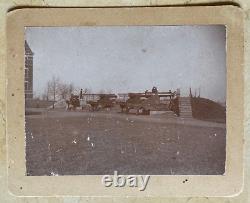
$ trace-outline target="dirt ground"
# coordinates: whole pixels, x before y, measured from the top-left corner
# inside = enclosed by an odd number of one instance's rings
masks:
[[[26,159],[27,175],[93,175],[114,174],[115,169],[119,174],[176,175],[203,175],[224,174],[225,162],[226,131],[225,124],[221,124],[194,120],[185,120],[178,118],[168,118],[163,115],[154,117],[152,116],[139,116],[122,114],[110,112],[76,112],[54,111],[46,111],[39,115],[26,115]]]

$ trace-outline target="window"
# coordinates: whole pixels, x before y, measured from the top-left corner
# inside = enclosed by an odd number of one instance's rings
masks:
[[[28,90],[28,81],[25,81],[25,90]]]

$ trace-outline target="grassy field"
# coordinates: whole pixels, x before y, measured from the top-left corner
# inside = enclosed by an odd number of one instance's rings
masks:
[[[202,124],[196,126],[196,121],[192,121],[192,125],[188,124],[186,125],[165,120],[153,119],[149,116],[142,119],[137,119],[138,117],[130,115],[121,115],[115,116],[111,113],[61,112],[52,112],[54,111],[36,115],[30,115],[26,116],[26,157],[27,175],[92,175],[113,174],[115,169],[120,174],[166,174],[170,175],[191,174],[201,175],[214,174],[224,174],[224,169],[225,157],[226,131],[225,127]]]

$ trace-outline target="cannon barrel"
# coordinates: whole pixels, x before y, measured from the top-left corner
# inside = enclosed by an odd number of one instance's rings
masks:
[[[104,94],[83,94],[83,96],[95,96],[106,97],[113,98],[117,98],[117,95],[115,94],[106,94],[102,93]]]
[[[139,97],[145,97],[147,98],[153,95],[155,95],[155,93],[149,92],[145,92],[147,93],[128,93],[128,96],[131,97],[136,97],[134,96]],[[174,92],[158,92],[157,95],[160,97],[173,97],[177,94]]]

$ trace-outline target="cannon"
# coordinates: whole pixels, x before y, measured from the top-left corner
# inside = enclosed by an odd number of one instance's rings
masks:
[[[115,105],[115,99],[118,97],[114,94],[85,94],[82,96],[86,96],[88,97],[87,102],[91,107],[92,111],[96,111],[100,109],[111,108]],[[99,99],[96,99],[97,98]]]
[[[80,107],[80,100],[78,95],[71,94],[71,96],[69,100],[66,100],[67,106],[67,110],[76,110],[77,107]]]
[[[127,100],[119,101],[120,108],[123,113],[128,113],[133,109],[135,110],[137,115],[149,115],[151,110],[152,111],[172,111],[176,113],[178,116],[179,112],[179,105],[178,96],[177,92],[167,91],[169,92],[158,92],[157,88],[153,86],[152,92],[146,91],[143,93],[129,93],[127,94],[128,98]],[[123,96],[126,94],[118,94]]]

